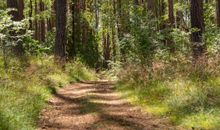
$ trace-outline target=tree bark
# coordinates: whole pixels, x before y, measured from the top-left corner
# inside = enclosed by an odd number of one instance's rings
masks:
[[[216,17],[217,21],[217,25],[220,29],[220,0],[215,1],[217,2],[216,11]]]
[[[66,15],[67,11],[67,0],[56,0],[55,7],[56,7],[55,11],[56,9],[56,35],[55,50],[54,54],[55,56],[55,62],[62,66],[66,65],[65,64],[66,58],[65,52],[66,48],[66,25],[67,19]]]
[[[168,0],[168,6],[169,12],[168,10],[169,16],[169,24],[170,22],[171,26],[174,26],[175,22],[174,13],[174,8],[173,10],[174,6],[173,8],[174,5],[173,0]]]
[[[32,16],[33,14],[33,7],[32,3],[33,5],[32,0],[28,1],[30,2],[29,5],[29,29],[32,30],[33,28]]]
[[[203,9],[203,0],[191,0],[191,27],[199,30],[192,32],[191,36],[192,46],[193,56],[196,61],[200,56],[202,56],[205,51],[205,45],[203,43],[203,38],[204,26]]]
[[[173,10],[174,6],[173,0],[168,0],[168,10],[169,24],[170,31],[172,31],[173,27],[175,27],[175,23],[174,12],[174,8]],[[175,52],[175,48],[174,43],[172,36],[170,36],[167,41],[169,48],[171,53],[174,53]]]
[[[23,14],[24,8],[24,1],[22,0],[7,0],[7,7],[10,8],[16,9],[18,10],[13,10],[8,13],[12,16],[12,20],[15,21],[20,21],[24,19],[24,12]],[[18,42],[16,46],[14,48],[14,52],[16,56],[23,56],[24,54],[24,49],[23,44],[22,42]],[[11,35],[19,35],[15,33],[18,33],[16,32],[11,32]]]
[[[108,62],[110,59],[110,51],[111,53],[110,44],[110,37],[108,31],[107,33],[103,32],[102,36],[103,34],[103,55],[104,59],[103,63],[103,67],[107,69],[108,67],[109,69]]]
[[[35,7],[34,5],[35,10],[34,8],[35,14],[34,26],[35,28],[34,27],[35,32],[35,36],[34,36],[36,40],[40,40],[39,35],[39,29],[38,18],[36,18],[36,17],[38,13],[38,4],[37,0],[35,0],[34,3]]]
[[[40,20],[40,40],[41,42],[45,42],[45,36],[46,32],[45,21],[44,17],[41,17]],[[45,10],[44,4],[42,0],[40,0],[39,4],[39,8],[41,13]]]

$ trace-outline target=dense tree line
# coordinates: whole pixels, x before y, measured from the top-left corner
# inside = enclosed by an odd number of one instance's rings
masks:
[[[34,121],[36,120],[46,100],[60,88],[74,82],[104,79],[104,78],[118,81],[114,87],[127,97],[135,100],[134,103],[147,108],[151,114],[155,114],[169,119],[175,125],[186,126],[186,129],[219,129],[220,120],[219,116],[220,110],[220,42],[220,0],[0,0],[0,87],[4,91],[0,91],[0,129],[30,129],[36,125]],[[93,97],[89,94],[88,104],[97,103],[92,101]],[[82,105],[88,109],[92,105]],[[102,112],[97,111],[98,115],[102,116]],[[91,87],[97,87],[97,84]],[[92,70],[95,69],[98,73]]]
[[[159,42],[172,53],[178,50],[175,44],[179,44],[172,35],[173,31],[177,29],[183,32],[191,32],[191,50],[193,58],[196,60],[207,52],[207,44],[203,35],[205,32],[207,11],[203,5],[208,5],[213,8],[216,7],[215,12],[208,12],[217,15],[208,17],[212,24],[216,24],[216,28],[220,26],[220,15],[219,11],[220,5],[220,0],[214,1],[192,0],[188,1],[174,0],[135,0],[131,1],[127,0],[109,0],[105,1],[101,0],[57,0],[53,1],[45,0],[9,0],[1,2],[1,8],[12,8],[16,9],[9,12],[13,21],[20,21],[27,19],[29,30],[34,31],[33,38],[43,45],[47,44],[49,35],[51,32],[56,42],[51,45],[54,50],[55,60],[65,65],[65,61],[80,57],[93,67],[103,67],[108,68],[109,61],[126,61],[129,56],[129,51],[134,51],[130,42],[137,42],[133,44],[139,49],[136,50],[144,59],[153,53],[156,45],[152,43],[155,39]],[[15,46],[15,52],[20,55],[24,54],[25,49],[21,43]],[[10,32],[14,35],[20,35],[14,32]],[[164,38],[157,38],[161,36]]]

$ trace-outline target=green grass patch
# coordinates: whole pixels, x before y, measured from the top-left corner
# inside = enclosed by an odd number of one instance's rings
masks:
[[[53,58],[48,57],[44,59],[32,58],[31,59],[29,67],[26,67],[21,69],[16,66],[10,69],[7,73],[4,71],[2,63],[0,59],[0,122],[0,130],[32,130],[36,129],[36,125],[39,113],[45,106],[47,101],[57,89],[66,86],[71,83],[76,82],[80,80],[95,80],[95,73],[89,69],[81,63],[77,62],[67,64],[65,71],[53,64]]]
[[[171,80],[154,80],[143,83],[130,80],[131,81],[119,81],[116,87],[118,91],[132,103],[136,105],[142,106],[147,112],[157,116],[168,117],[173,124],[189,129],[195,128],[196,129],[219,129],[220,127],[220,82],[219,77],[210,77],[204,81],[200,81],[192,80],[185,78],[178,78]]]

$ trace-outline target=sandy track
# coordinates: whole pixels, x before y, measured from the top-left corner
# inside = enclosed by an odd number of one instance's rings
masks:
[[[118,93],[114,92],[114,88],[111,82],[100,81],[102,82],[78,83],[74,84],[69,87],[62,89],[55,94],[54,98],[48,102],[48,107],[41,112],[39,122],[39,130],[170,130],[172,129],[166,120],[153,117],[141,111],[141,109],[137,107],[130,105],[126,100],[121,98]]]

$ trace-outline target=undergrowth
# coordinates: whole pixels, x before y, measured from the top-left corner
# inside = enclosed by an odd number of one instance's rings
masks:
[[[214,59],[204,66],[200,66],[196,67],[186,62],[164,62],[160,61],[158,62],[154,62],[152,67],[148,68],[143,66],[132,64],[133,65],[128,65],[123,69],[119,75],[119,80],[117,85],[117,90],[122,93],[123,96],[127,98],[136,105],[142,106],[147,112],[157,116],[168,117],[173,124],[182,127],[186,129],[210,129],[216,130],[220,128],[220,76],[219,59]],[[187,60],[179,59],[182,61],[186,61]]]
[[[52,94],[56,92],[56,90],[60,88],[68,85],[72,83],[84,80],[95,80],[95,73],[79,62],[69,63],[64,70],[57,66],[53,64],[53,57],[38,58],[32,58],[30,60],[30,64],[26,67],[21,68],[17,65],[13,64],[7,72],[4,69],[2,59],[0,59],[0,120],[0,130],[32,130],[36,129],[37,118],[38,118],[40,112],[46,104],[46,101],[51,98]]]

